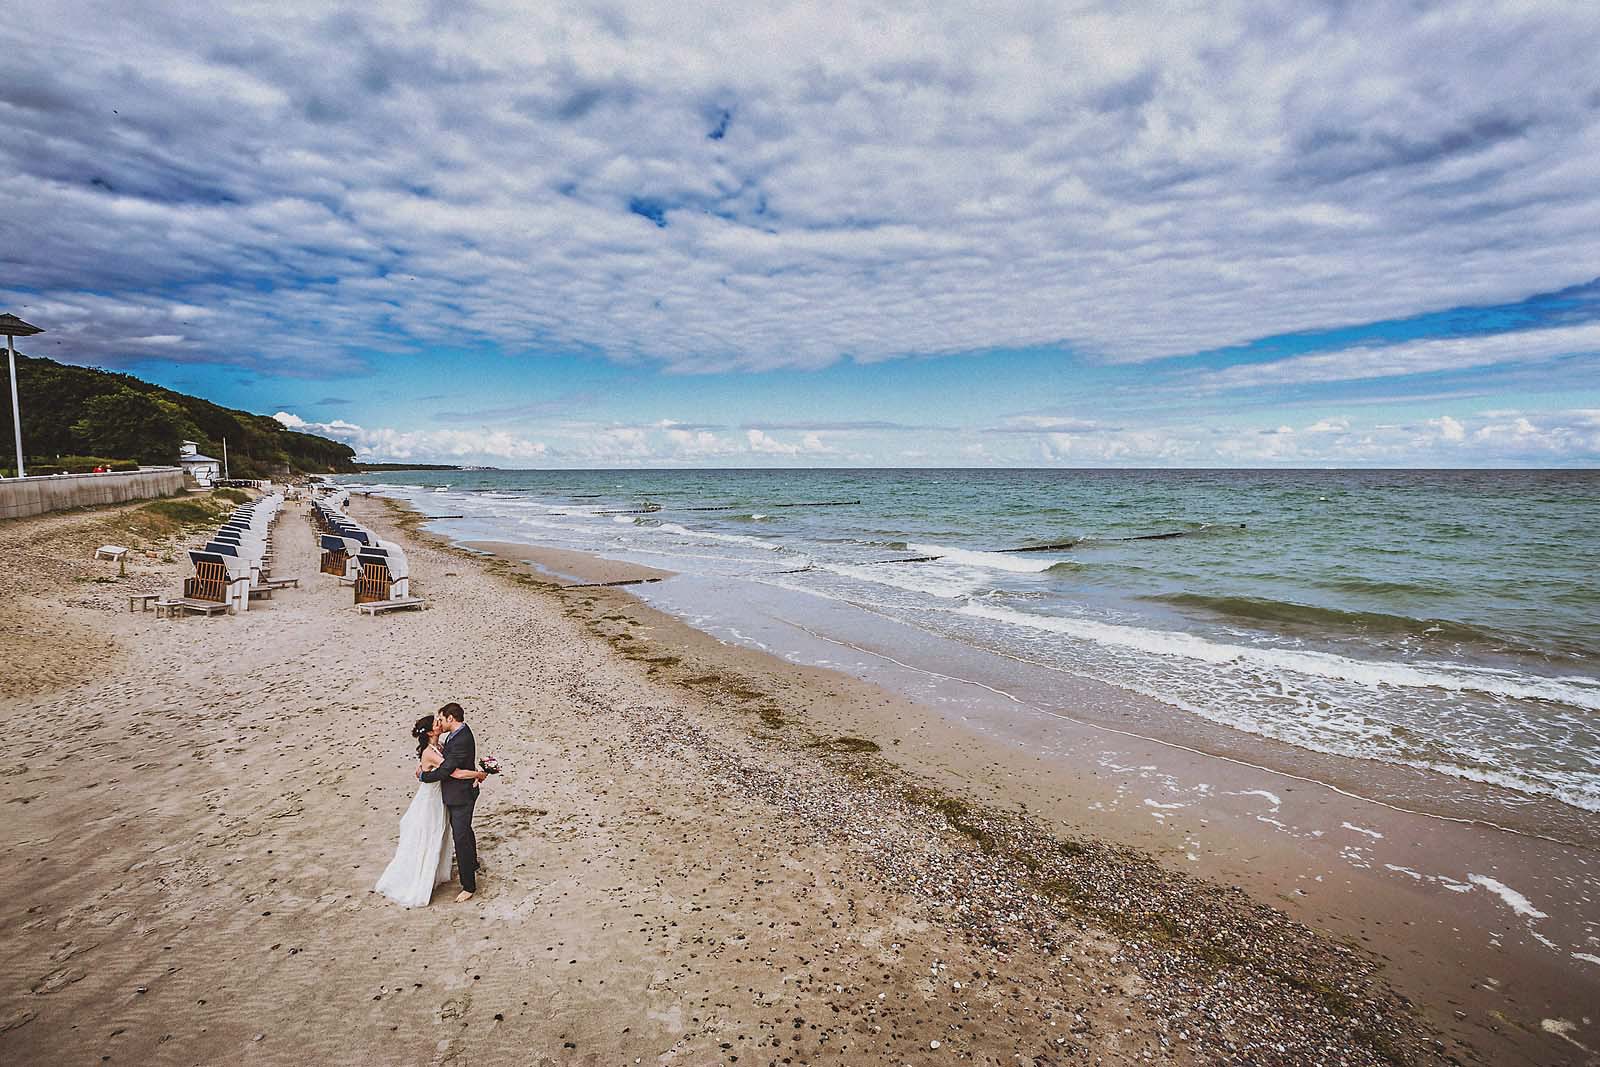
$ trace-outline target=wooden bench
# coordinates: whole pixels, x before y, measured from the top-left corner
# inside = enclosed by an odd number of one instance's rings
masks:
[[[161,600],[165,594],[159,593],[147,593],[145,594],[135,594],[128,597],[130,614],[136,610],[136,605],[140,606],[143,611],[149,611],[151,602]]]
[[[272,589],[279,589],[291,587],[299,588],[299,577],[286,577],[284,578],[264,578],[260,583],[262,587]]]
[[[358,613],[369,613],[375,615],[389,611],[416,608],[425,610],[429,608],[429,603],[422,598],[412,597],[397,599],[365,602],[357,605]]]

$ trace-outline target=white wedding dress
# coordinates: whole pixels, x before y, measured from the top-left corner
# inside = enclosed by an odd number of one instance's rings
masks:
[[[429,904],[435,886],[449,880],[453,855],[453,843],[438,783],[421,783],[411,804],[401,819],[399,841],[394,857],[376,884],[375,890],[406,907],[420,907]]]

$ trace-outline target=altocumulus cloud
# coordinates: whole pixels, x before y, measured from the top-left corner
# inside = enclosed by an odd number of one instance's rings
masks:
[[[1363,380],[1496,365],[1538,364],[1566,355],[1600,353],[1600,322],[1585,325],[1523,330],[1461,338],[1440,338],[1389,345],[1360,346],[1261,364],[1247,364],[1194,376],[1193,384],[1206,389],[1233,389]]]
[[[476,343],[515,352],[580,351],[686,371],[793,366],[1050,343],[1124,361],[1182,354],[1289,331],[1511,299],[1589,280],[1600,258],[1592,163],[1600,154],[1600,10],[1591,5],[1460,2],[1421,13],[1409,1],[1156,4],[922,4],[903,11],[864,5],[387,5],[369,15],[312,5],[144,4],[122,7],[67,1],[13,11],[0,32],[7,68],[0,86],[0,208],[11,225],[0,297],[46,322],[77,360],[224,360],[280,374],[348,370],[384,352]]]

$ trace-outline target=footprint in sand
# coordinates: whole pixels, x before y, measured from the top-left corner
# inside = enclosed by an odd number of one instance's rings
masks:
[[[446,1000],[439,1010],[439,1022],[464,1018],[470,1009],[472,999],[470,991]]]
[[[0,1034],[16,1029],[31,1022],[38,1014],[30,1009],[17,1012],[0,1022]]]
[[[98,943],[94,944],[84,945],[73,942],[69,942],[51,954],[50,961],[57,964],[64,963],[75,956],[98,947]]]
[[[82,980],[85,976],[85,972],[70,968],[63,968],[47,975],[38,980],[31,988],[31,992],[37,995],[46,995],[57,992],[69,985]]]

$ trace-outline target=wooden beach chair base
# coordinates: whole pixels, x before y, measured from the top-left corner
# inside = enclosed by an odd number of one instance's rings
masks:
[[[376,615],[388,611],[415,608],[426,610],[429,606],[428,602],[421,598],[413,597],[367,602],[357,605],[358,612]]]
[[[284,578],[273,578],[265,579],[260,583],[262,588],[275,589],[273,590],[292,587],[299,589],[299,581],[298,577],[286,577]]]
[[[230,612],[230,606],[226,603],[188,598],[178,598],[167,600],[157,600],[155,606],[158,617],[165,614],[168,618],[192,612],[203,614],[209,617],[214,614]]]

